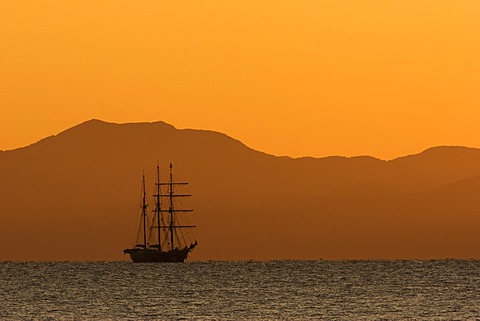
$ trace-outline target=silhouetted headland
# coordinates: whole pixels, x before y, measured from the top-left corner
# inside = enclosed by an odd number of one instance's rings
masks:
[[[124,260],[120,248],[127,246],[134,236],[137,219],[132,213],[138,212],[140,190],[139,171],[156,163],[167,164],[171,162],[182,169],[180,179],[187,177],[195,197],[196,222],[201,228],[195,233],[202,246],[191,255],[192,260],[205,260],[379,258],[409,258],[480,257],[480,240],[477,229],[480,224],[480,150],[466,147],[435,147],[418,154],[386,161],[364,156],[358,157],[294,158],[273,156],[251,149],[238,141],[218,132],[186,129],[180,130],[164,122],[117,124],[91,120],[26,147],[0,153],[0,250],[1,260]]]

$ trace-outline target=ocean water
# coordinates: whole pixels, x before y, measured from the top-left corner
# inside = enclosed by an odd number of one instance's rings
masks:
[[[181,264],[156,263],[138,264],[127,262],[0,262],[0,320],[359,320],[480,320],[480,260],[407,261],[282,261],[260,262],[192,262]]]

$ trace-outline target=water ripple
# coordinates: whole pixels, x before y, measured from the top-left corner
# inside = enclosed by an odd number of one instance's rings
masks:
[[[135,264],[128,262],[0,262],[0,320],[353,320],[478,320],[480,316],[480,260],[437,260],[433,261],[282,261],[260,262],[194,262],[182,264]]]

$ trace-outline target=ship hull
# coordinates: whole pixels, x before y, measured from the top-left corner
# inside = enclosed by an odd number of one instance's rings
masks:
[[[187,257],[189,253],[197,244],[196,242],[182,249],[175,249],[167,251],[160,251],[153,249],[134,248],[130,249],[125,249],[123,254],[129,254],[133,262],[139,263],[154,262],[164,262],[179,263],[184,262]]]
[[[133,262],[141,263],[144,262],[180,262],[178,263],[184,262],[188,255],[190,249],[186,248],[181,250],[176,249],[165,252],[159,252],[158,250],[142,249],[128,249],[124,250],[124,254],[129,254]]]

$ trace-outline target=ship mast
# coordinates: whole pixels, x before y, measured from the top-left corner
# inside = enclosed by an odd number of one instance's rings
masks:
[[[168,191],[168,195],[159,195],[161,196],[168,197],[169,201],[169,205],[168,209],[164,210],[160,210],[160,212],[167,212],[169,215],[169,225],[160,227],[168,228],[170,235],[170,246],[171,250],[175,250],[175,245],[174,240],[177,227],[178,228],[194,228],[196,225],[175,225],[176,221],[175,220],[175,212],[192,212],[192,209],[174,209],[174,204],[173,199],[176,197],[188,197],[192,195],[188,194],[174,194],[174,185],[186,185],[189,183],[183,182],[173,182],[173,166],[170,162],[170,173],[169,182],[165,183],[159,183],[159,185],[167,185],[169,189]]]
[[[160,225],[161,225],[160,221],[161,215],[161,208],[160,199],[161,195],[160,184],[160,180],[159,165],[157,161],[157,184],[156,182],[157,188],[157,194],[153,196],[157,197],[156,198],[156,206],[155,210],[157,218],[158,239],[158,251],[161,252],[161,236],[160,232],[161,230]]]
[[[174,227],[173,208],[173,183],[172,170],[173,166],[170,162],[169,169],[170,167],[169,195],[169,205],[170,223],[169,227],[170,231],[171,245],[171,250],[174,250],[174,238],[173,231]]]
[[[146,195],[145,180],[145,176],[143,172],[143,178],[142,182],[143,188],[143,200],[142,207],[143,225],[143,246],[145,250],[147,248],[146,231],[146,218],[147,214],[146,211],[147,207],[146,200]]]

